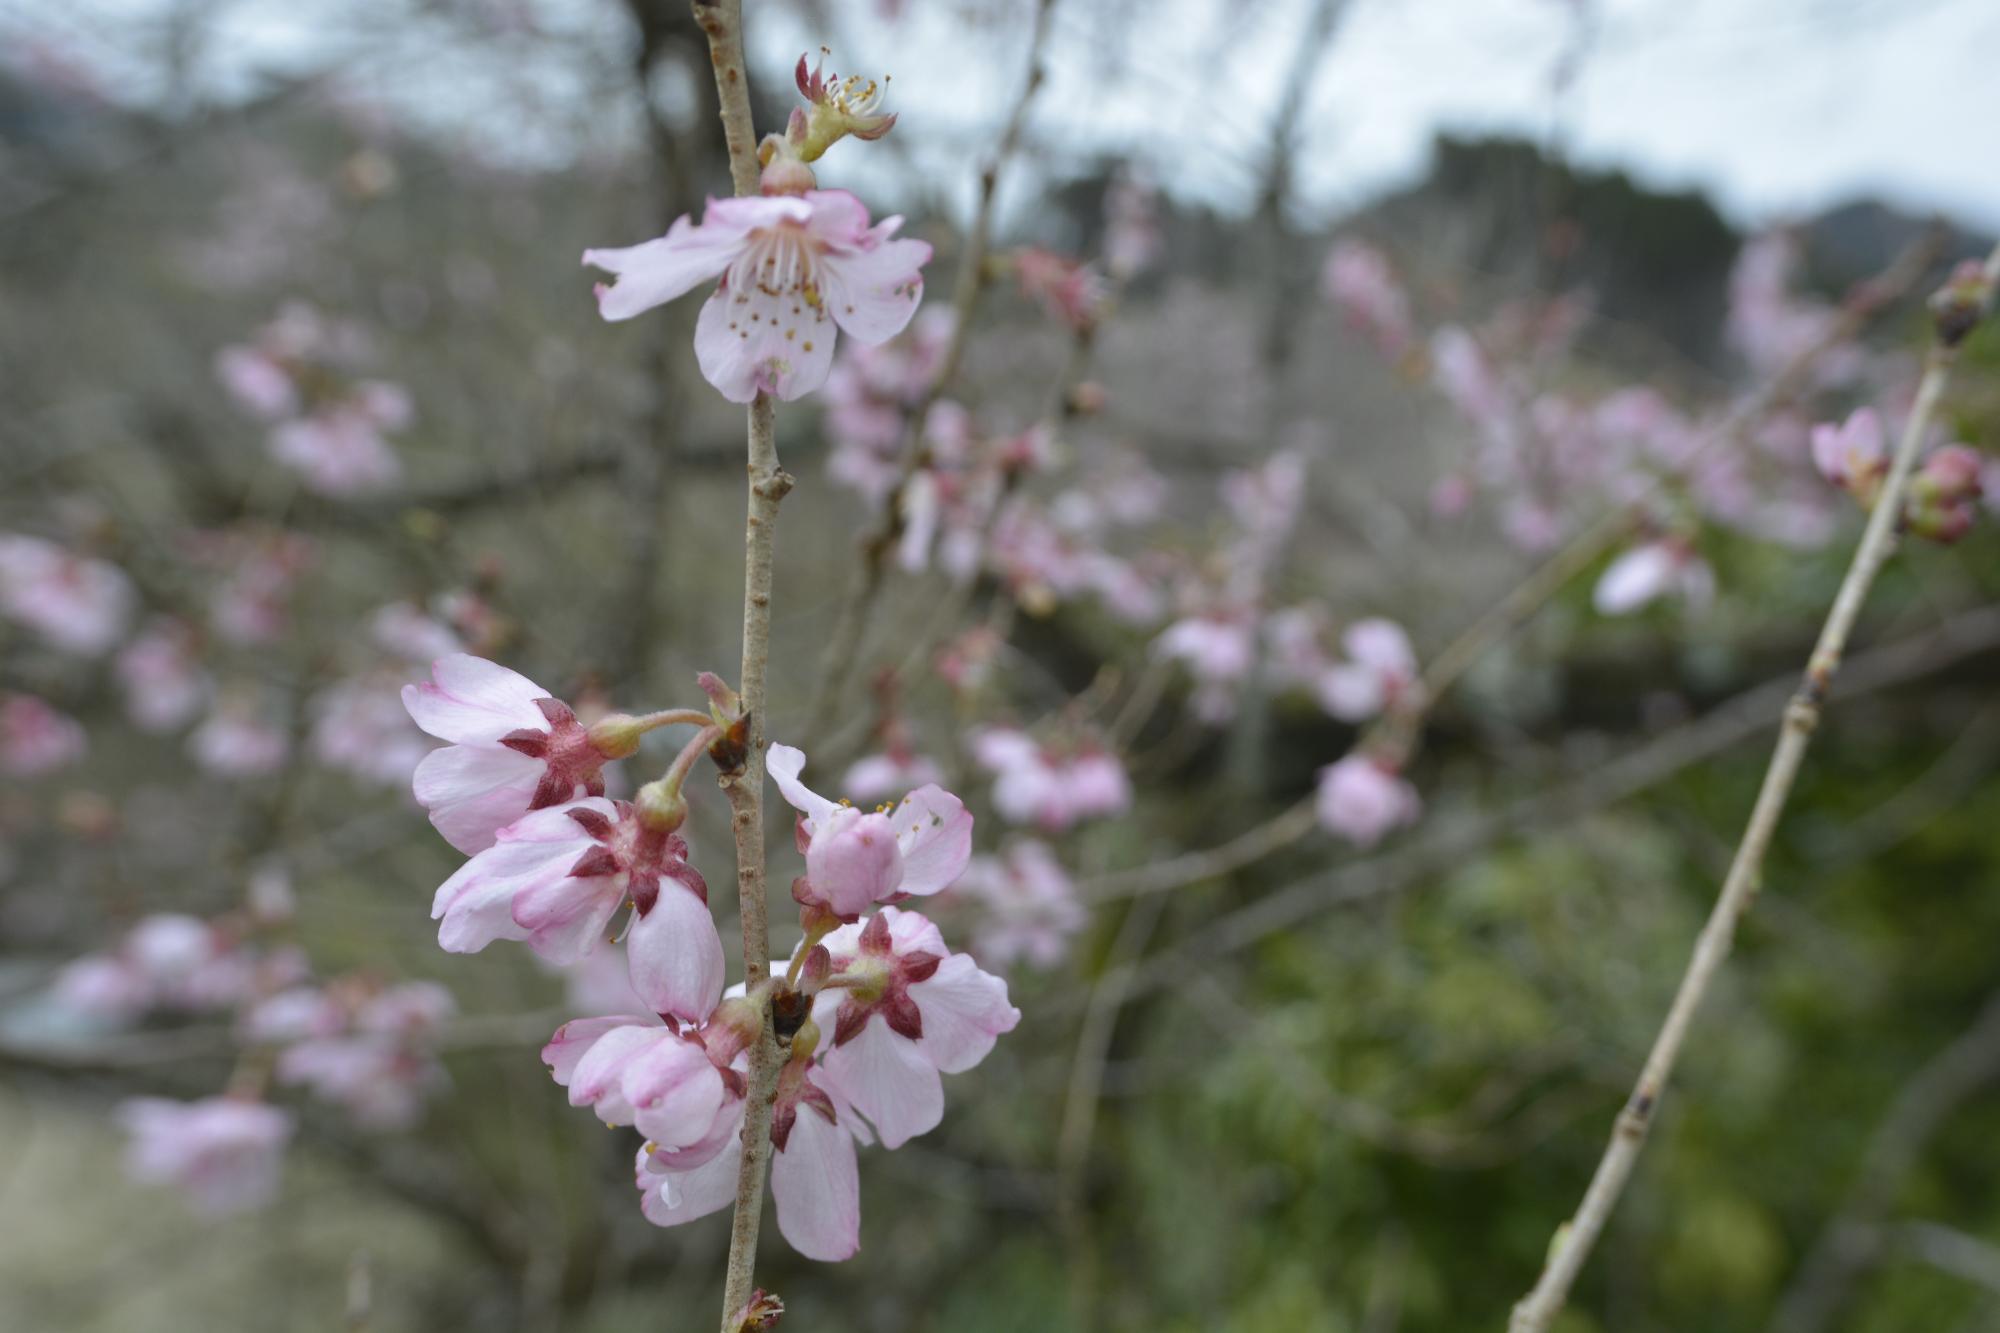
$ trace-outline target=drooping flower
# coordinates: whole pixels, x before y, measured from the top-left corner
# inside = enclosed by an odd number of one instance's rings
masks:
[[[1047,844],[1032,838],[1011,839],[998,856],[975,856],[958,883],[958,891],[975,900],[984,911],[973,937],[977,955],[1000,969],[1020,960],[1038,968],[1049,968],[1061,961],[1071,939],[1088,920],[1068,874]]]
[[[651,828],[631,804],[594,797],[532,812],[499,831],[494,845],[477,853],[436,892],[432,916],[441,921],[439,943],[449,952],[476,952],[495,940],[521,940],[549,963],[572,964],[598,945],[618,908],[629,900],[638,914],[628,937],[628,962],[635,991],[656,1011],[698,1022],[710,1013],[721,991],[725,964],[720,939],[708,910],[706,883],[687,861],[687,844],[679,835]]]
[[[125,1162],[128,1173],[140,1183],[177,1186],[185,1191],[196,1211],[212,1218],[256,1209],[270,1202],[277,1192],[283,1151],[293,1131],[293,1119],[287,1112],[264,1104],[225,1096],[184,1103],[160,1098],[136,1098],[121,1105],[118,1116],[130,1136]]]
[[[1323,827],[1363,848],[1371,847],[1393,829],[1414,822],[1422,810],[1416,789],[1390,768],[1372,757],[1352,753],[1320,771],[1316,797],[1318,818]]]
[[[850,1258],[859,1248],[859,1180],[855,1143],[867,1143],[866,1129],[826,1086],[824,1070],[796,1061],[782,1071],[773,1109],[770,1181],[781,1235],[802,1255],[825,1263]],[[740,1163],[740,1145],[743,1102],[733,1098],[716,1133],[695,1149],[674,1153],[643,1145],[634,1166],[644,1216],[657,1226],[675,1226],[717,1212],[733,1202]]]
[[[851,919],[874,903],[900,896],[925,896],[949,886],[963,870],[970,856],[973,817],[958,798],[933,784],[917,788],[893,806],[870,811],[831,801],[807,788],[800,779],[806,756],[792,746],[772,745],[766,766],[788,802],[801,813],[799,836],[806,855],[806,883],[798,892],[803,900],[820,904],[843,919]]]
[[[1132,803],[1129,779],[1119,758],[1093,740],[1086,739],[1066,749],[1045,746],[1015,727],[991,727],[975,732],[970,743],[975,760],[995,776],[992,800],[998,813],[1012,824],[1035,824],[1053,834],[1084,820],[1120,814]]]
[[[84,729],[75,719],[63,714],[41,699],[31,695],[0,693],[0,773],[19,778],[40,776],[69,765],[83,757],[87,746]]]
[[[1882,422],[1873,408],[1858,408],[1839,426],[1826,423],[1815,425],[1811,432],[1811,452],[1816,469],[1832,484],[1851,493],[1866,506],[1872,505],[1889,465],[1887,442]]]
[[[1696,611],[1707,606],[1714,594],[1714,570],[1683,540],[1664,538],[1630,549],[1612,561],[1605,569],[1593,591],[1593,604],[1601,614],[1614,616],[1632,613],[1665,595],[1678,594]]]
[[[603,796],[602,766],[617,755],[598,745],[568,706],[527,678],[487,660],[456,652],[434,662],[431,681],[404,685],[401,702],[421,729],[449,744],[426,755],[414,770],[413,790],[437,829],[456,849],[471,855],[492,846],[497,831],[525,814],[585,796]]]
[[[567,1088],[571,1105],[592,1107],[607,1126],[634,1125],[657,1149],[678,1153],[698,1151],[713,1139],[720,1121],[727,1119],[732,1099],[739,1109],[745,1086],[742,1074],[731,1066],[740,1042],[718,1048],[724,1060],[713,1059],[703,1031],[646,1017],[616,1016],[572,1020],[559,1028],[541,1054],[558,1084]]]
[[[871,227],[866,208],[850,192],[810,190],[801,195],[710,199],[699,226],[683,216],[659,239],[628,248],[587,250],[583,262],[617,275],[615,283],[597,287],[600,312],[607,320],[625,320],[664,303],[719,275],[720,283],[701,309],[694,345],[703,376],[731,401],[749,403],[760,391],[790,401],[825,383],[840,329],[866,344],[879,344],[904,329],[920,302],[923,284],[920,269],[932,256],[928,243],[894,238],[903,220],[895,216]]]
[[[818,993],[813,1020],[834,1037],[823,1057],[824,1085],[869,1119],[886,1147],[893,1149],[937,1126],[943,1115],[942,1073],[961,1073],[981,1062],[999,1036],[1017,1026],[1021,1012],[1008,1003],[1006,981],[982,971],[968,954],[951,954],[936,927],[921,914],[885,906],[864,924],[846,925],[825,938],[836,982]]]
[[[23,535],[0,533],[0,614],[29,627],[57,650],[95,658],[105,652],[123,635],[137,597],[125,572],[104,561],[76,556],[52,542]]]
[[[444,1082],[444,1073],[431,1049],[434,1031],[456,1010],[450,993],[436,983],[417,981],[377,990],[370,988],[339,998],[304,990],[285,993],[252,1011],[250,1030],[267,1040],[290,1041],[278,1057],[275,1073],[281,1082],[305,1086],[320,1098],[343,1108],[364,1129],[403,1130],[415,1124],[430,1093]]]
[[[182,622],[162,619],[152,622],[120,652],[114,665],[125,697],[126,712],[138,728],[150,732],[170,731],[184,725],[200,713],[213,687],[196,656],[193,632]]]
[[[1418,685],[1418,662],[1409,638],[1399,625],[1384,618],[1372,617],[1352,623],[1342,634],[1341,643],[1347,660],[1328,666],[1314,681],[1318,697],[1329,714],[1344,721],[1358,722],[1412,701]]]

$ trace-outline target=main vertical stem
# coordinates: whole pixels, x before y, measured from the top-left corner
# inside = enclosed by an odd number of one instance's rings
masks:
[[[747,496],[742,652],[738,690],[752,733],[742,771],[725,776],[722,783],[732,809],[746,985],[754,991],[770,972],[762,805],[775,524],[779,505],[793,481],[781,468],[776,450],[773,401],[760,393],[749,408],[747,435]],[[721,1323],[722,1333],[737,1333],[738,1316],[752,1297],[755,1259],[769,1157],[771,1105],[780,1060],[767,1009],[763,1036],[752,1049]],[[741,0],[693,0],[693,15],[709,41],[735,192],[739,197],[758,193],[760,176],[743,49]]]

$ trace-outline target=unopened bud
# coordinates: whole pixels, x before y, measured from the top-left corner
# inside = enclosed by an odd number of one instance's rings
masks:
[[[821,1030],[808,1014],[791,1038],[790,1060],[801,1062],[809,1061],[817,1051],[821,1038]]]
[[[669,833],[676,831],[686,822],[688,807],[678,781],[663,778],[646,784],[639,789],[635,799],[635,805],[642,825],[650,831]]]
[[[701,672],[697,678],[697,685],[711,701],[711,710],[718,723],[725,724],[739,714],[742,709],[740,698],[735,691],[713,672]]]
[[[739,1053],[753,1045],[764,1031],[763,1006],[770,993],[768,981],[746,995],[726,998],[717,1005],[703,1029],[703,1037],[712,1061],[726,1068]]]
[[[817,180],[812,168],[798,157],[788,139],[774,135],[768,136],[759,155],[763,164],[760,179],[760,193],[766,196],[798,195],[817,188]]]
[[[623,759],[636,753],[646,728],[640,720],[628,714],[614,713],[600,719],[587,730],[591,746],[607,759]]]
[[[1933,452],[1909,482],[1904,515],[1905,522],[1910,532],[1945,545],[1956,541],[1968,531],[1975,518],[1975,503],[1981,496],[1983,458],[1978,452],[1962,444],[1951,444]]]
[[[1983,317],[1993,298],[1993,280],[1977,260],[1965,260],[1958,265],[1944,284],[1928,301],[1939,341],[1944,347],[1953,348],[1962,342]]]

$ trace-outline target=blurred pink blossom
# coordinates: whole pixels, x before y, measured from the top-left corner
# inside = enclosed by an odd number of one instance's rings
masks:
[[[1067,951],[1070,939],[1087,923],[1087,914],[1066,871],[1047,844],[1032,838],[1011,839],[998,855],[975,856],[957,885],[959,892],[978,903],[983,912],[976,926],[975,951],[986,962],[1003,969],[1020,960],[1043,970],[1059,963]]]
[[[0,532],[0,613],[34,630],[55,649],[93,658],[104,653],[123,635],[137,600],[131,582],[121,570],[107,562],[73,555],[52,542],[28,536]]]
[[[115,667],[125,698],[126,713],[141,730],[158,733],[173,730],[191,721],[204,708],[213,686],[199,662],[194,633],[184,622],[163,618],[152,621],[120,651]]]
[[[196,1211],[211,1218],[253,1210],[268,1204],[276,1195],[283,1152],[294,1129],[290,1114],[259,1102],[224,1096],[191,1102],[139,1097],[122,1104],[117,1115],[130,1137],[125,1162],[127,1173],[140,1184],[171,1185],[185,1192]]]
[[[1414,787],[1376,759],[1352,753],[1320,771],[1316,797],[1319,822],[1327,830],[1363,848],[1371,847],[1390,831],[1414,822],[1421,812],[1421,803]]]
[[[88,746],[83,726],[37,697],[24,694],[0,693],[0,771],[13,778],[30,778],[44,775],[79,761],[85,753]]]

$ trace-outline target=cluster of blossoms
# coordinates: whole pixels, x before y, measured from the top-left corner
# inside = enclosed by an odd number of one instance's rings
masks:
[[[1956,442],[1931,449],[1910,479],[1904,499],[1903,524],[1912,533],[1945,544],[1962,537],[1977,518],[1977,503],[1985,494],[1987,465],[1979,451]],[[1828,482],[1851,495],[1865,510],[1873,508],[1890,464],[1890,446],[1880,417],[1873,408],[1860,408],[1839,424],[1819,424],[1812,429],[1811,443],[1813,462]]]
[[[439,888],[432,910],[447,951],[474,952],[497,940],[521,941],[550,963],[575,964],[608,947],[614,917],[630,912],[620,933],[631,991],[649,1012],[574,1019],[557,1031],[543,1055],[573,1103],[646,1135],[634,1171],[646,1217],[663,1226],[693,1220],[733,1199],[750,1055],[770,1004],[788,1051],[774,1100],[772,1185],[782,1232],[804,1255],[843,1260],[859,1246],[855,1144],[879,1140],[891,1149],[936,1126],[942,1114],[941,1074],[970,1069],[1018,1019],[1003,982],[947,948],[925,916],[889,905],[949,888],[969,863],[973,817],[956,798],[931,783],[872,811],[823,798],[802,783],[802,753],[773,745],[768,769],[796,811],[805,872],[792,885],[804,935],[783,977],[724,995],[725,960],[702,878],[679,831],[687,815],[684,776],[704,752],[733,772],[748,730],[730,691],[705,676],[712,703],[704,726],[662,777],[625,802],[604,797],[603,766],[636,753],[641,734],[661,725],[705,720],[693,710],[603,718],[591,727],[533,682],[493,663],[460,654],[439,660],[431,680],[405,689],[410,716],[447,744],[419,765],[414,788],[440,832],[470,859]]]
[[[291,889],[283,871],[267,866],[252,875],[243,909],[209,920],[179,913],[155,913],[134,923],[110,949],[75,960],[59,974],[51,996],[59,1011],[96,1028],[120,1028],[167,1019],[227,1014],[244,1055],[225,1092],[189,1103],[143,1097],[126,1102],[118,1115],[129,1136],[126,1165],[136,1182],[179,1187],[197,1213],[215,1216],[261,1207],[275,1195],[294,1114],[264,1100],[269,1081],[299,1087],[367,1131],[400,1130],[412,1126],[445,1077],[433,1051],[438,1030],[455,1009],[450,993],[430,982],[386,984],[363,972],[316,982],[304,953],[287,939],[293,909]]]
[[[290,302],[247,343],[223,348],[215,358],[216,379],[244,411],[269,427],[268,446],[272,458],[298,473],[308,488],[327,496],[344,497],[381,491],[401,478],[401,460],[384,435],[405,429],[414,417],[410,397],[400,385],[356,376],[354,367],[366,357],[367,341],[355,325],[327,319],[308,305]]]

